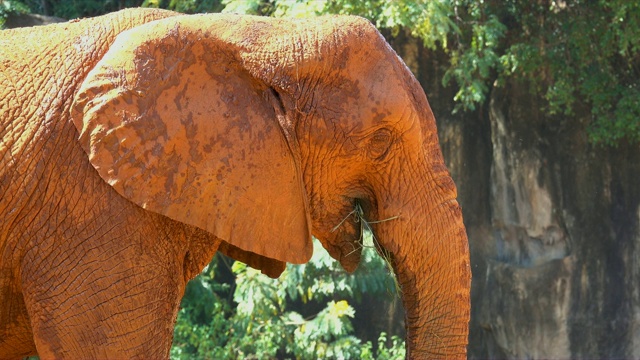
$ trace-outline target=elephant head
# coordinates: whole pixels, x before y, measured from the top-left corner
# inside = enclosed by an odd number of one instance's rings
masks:
[[[284,262],[304,263],[312,256],[311,234],[349,271],[353,271],[359,262],[361,244],[361,221],[369,222],[380,249],[386,252],[400,283],[406,314],[408,356],[465,356],[468,329],[470,274],[467,240],[455,187],[443,161],[439,147],[434,118],[425,95],[416,79],[370,23],[357,17],[331,17],[296,21],[227,15],[198,15],[159,20],[122,33],[89,75],[76,95],[72,116],[89,159],[102,178],[126,198],[144,208],[206,230],[224,241],[222,249],[276,277],[282,271]]]

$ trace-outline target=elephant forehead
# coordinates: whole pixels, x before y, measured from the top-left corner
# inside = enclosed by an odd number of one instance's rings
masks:
[[[370,76],[374,79],[355,79],[351,76],[345,78],[325,91],[329,96],[322,96],[317,107],[316,113],[326,121],[320,125],[332,130],[338,130],[348,136],[369,136],[381,128],[394,129],[399,132],[404,132],[412,127],[412,121],[415,113],[413,105],[407,95],[404,85],[400,83],[392,76],[377,78]],[[391,73],[383,68],[379,70]],[[372,70],[370,74],[376,74]]]

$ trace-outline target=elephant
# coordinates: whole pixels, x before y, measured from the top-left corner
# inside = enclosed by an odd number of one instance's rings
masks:
[[[226,14],[184,15],[156,9],[129,9],[103,16],[27,29],[3,30],[0,39],[0,358],[17,358],[36,353],[43,358],[168,358],[180,300],[187,282],[198,274],[219,251],[277,278],[287,263],[305,263],[312,256],[312,235],[346,271],[354,271],[361,257],[363,224],[371,228],[379,251],[385,253],[397,277],[406,314],[407,358],[465,358],[470,310],[470,269],[468,243],[455,185],[441,155],[434,116],[422,87],[378,31],[367,19],[350,16],[331,16],[303,19],[282,19]]]

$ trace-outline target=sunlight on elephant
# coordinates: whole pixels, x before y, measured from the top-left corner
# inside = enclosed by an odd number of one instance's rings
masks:
[[[434,118],[423,90],[410,72],[369,21],[353,16],[290,20],[231,15],[188,15],[146,9],[131,9],[101,17],[37,28],[0,31],[0,329],[0,358],[14,358],[37,353],[44,358],[168,358],[176,314],[187,281],[197,275],[218,250],[277,278],[286,263],[305,263],[312,255],[312,234],[347,271],[354,271],[360,259],[362,223],[366,222],[376,236],[379,251],[387,253],[401,287],[406,316],[408,357],[465,357],[468,331],[470,274],[467,240],[455,187],[441,157]]]

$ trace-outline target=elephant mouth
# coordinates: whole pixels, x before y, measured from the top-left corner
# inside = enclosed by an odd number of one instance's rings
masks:
[[[331,256],[340,262],[341,266],[348,272],[351,273],[356,270],[360,262],[363,249],[365,245],[365,236],[371,236],[373,239],[373,245],[380,254],[387,253],[376,240],[371,224],[395,219],[396,217],[379,221],[368,221],[372,206],[370,201],[362,199],[355,199],[351,202],[353,207],[331,231],[334,235],[334,241],[325,246]]]
[[[314,228],[319,229],[325,228],[325,231],[320,231],[316,236],[331,257],[338,261],[345,270],[350,273],[356,270],[360,262],[362,250],[362,233],[358,221],[358,217],[356,210],[355,200],[349,200],[341,207],[341,211],[329,215],[324,219],[335,219],[325,222],[325,226],[319,226]]]
[[[349,273],[353,273],[357,268],[360,262],[362,254],[363,243],[361,239],[353,241],[344,241],[338,246],[339,255],[337,258],[343,268]]]

